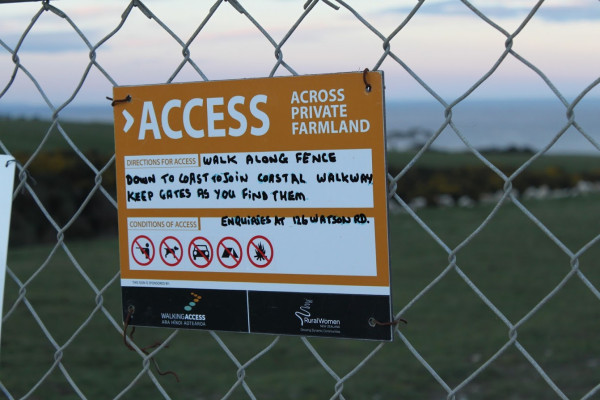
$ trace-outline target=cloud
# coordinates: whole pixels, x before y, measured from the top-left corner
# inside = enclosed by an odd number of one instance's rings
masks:
[[[18,52],[29,53],[57,53],[89,51],[87,46],[83,39],[74,31],[40,32],[32,31],[27,35],[22,44]],[[0,38],[3,41],[14,50],[20,39],[20,36],[16,34],[9,34]],[[91,42],[92,46],[96,43]]]
[[[600,20],[600,5],[591,6],[591,2],[575,1],[547,4],[543,4],[534,17],[557,22],[584,21],[596,21]],[[487,1],[485,2],[470,2],[475,8],[491,19],[525,18],[533,8],[533,3],[513,2],[509,4],[505,2]],[[464,4],[456,0],[450,0],[432,1],[430,0],[422,5],[417,14],[424,14],[446,16],[460,16],[473,15],[473,12]],[[411,11],[414,7],[404,6],[386,10],[384,12],[396,12],[406,14]]]
[[[594,7],[590,7],[590,4],[585,5],[581,4],[573,5],[567,5],[567,2],[566,2],[552,6],[542,7],[536,15],[543,19],[562,22],[575,21],[600,21],[600,2]]]

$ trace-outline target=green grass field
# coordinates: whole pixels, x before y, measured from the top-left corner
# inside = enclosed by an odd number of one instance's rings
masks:
[[[48,121],[33,119],[16,119],[4,117],[0,117],[0,131],[2,135],[2,142],[13,153],[29,154],[43,141],[43,151],[49,151],[68,148],[69,144],[63,136],[57,126]],[[100,123],[70,122],[61,122],[60,125],[77,147],[84,152],[93,151],[103,154],[114,154],[114,132],[112,124]]]
[[[26,296],[59,347],[69,343],[62,355],[62,364],[88,399],[113,399],[142,369],[141,359],[123,345],[123,339],[99,311],[75,338],[71,336],[95,308],[95,295],[61,248],[57,250],[27,287]],[[572,260],[513,204],[505,204],[482,231],[456,253],[457,265],[513,325],[520,321],[570,273]],[[459,384],[497,352],[509,339],[509,329],[483,302],[454,269],[447,274],[402,315],[409,323],[399,328],[414,347],[451,388]],[[569,398],[580,398],[600,382],[600,301],[575,274],[562,289],[516,329],[518,342]],[[171,343],[156,358],[162,370],[174,370],[182,380],[178,384],[171,375],[157,377],[173,399],[220,399],[236,381],[236,367],[208,331],[180,331]],[[335,383],[297,337],[281,337],[273,349],[246,369],[246,381],[259,399],[325,399],[333,396]],[[446,399],[446,393],[397,336],[394,342],[386,345],[361,369],[344,384],[344,396],[349,399]],[[400,311],[448,266],[448,254],[406,213],[390,217],[394,311]],[[56,353],[22,302],[3,324],[0,369],[0,381],[16,399],[26,394],[54,363]],[[463,389],[461,399],[553,399],[558,397],[535,371],[526,357],[513,345]],[[598,194],[568,199],[526,202],[528,208],[573,254],[598,236]],[[488,205],[470,208],[422,209],[417,215],[453,250],[481,225],[492,209]],[[102,238],[93,240],[66,242],[76,261],[98,288],[104,287],[118,271],[117,238]],[[339,376],[347,374],[376,347],[378,343],[320,338],[309,340]],[[21,281],[27,281],[43,265],[52,249],[49,245],[10,249],[7,264]],[[219,334],[242,365],[274,340],[275,336],[223,333]],[[78,399],[57,367],[30,398],[35,399]],[[577,259],[580,269],[595,287],[600,289],[600,245],[598,241]],[[166,338],[174,331],[167,329],[139,328],[133,337],[138,345],[146,346]],[[109,286],[103,296],[105,308],[120,322],[120,290],[118,280]],[[162,398],[146,375],[124,398]],[[6,283],[5,313],[18,298],[18,287],[9,276]],[[249,398],[239,386],[231,399]]]
[[[599,157],[590,155],[571,155],[551,154],[540,157],[533,161],[529,168],[530,171],[538,171],[547,169],[548,167],[565,169],[566,172],[596,171],[600,169]],[[470,153],[426,152],[417,162],[417,166],[439,169],[468,166],[479,166],[484,164],[477,157]],[[533,157],[533,154],[519,153],[508,153],[498,152],[496,153],[483,153],[486,159],[496,166],[498,166],[503,173],[509,175],[515,171],[522,165]],[[405,152],[392,152],[388,153],[387,161],[389,166],[403,167],[409,163],[417,153],[416,151],[407,151]]]

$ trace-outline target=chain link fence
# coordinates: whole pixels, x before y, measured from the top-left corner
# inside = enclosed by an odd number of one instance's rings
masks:
[[[375,26],[359,5],[337,0],[310,0],[297,4],[297,16],[272,28],[248,11],[255,4],[239,0],[217,1],[209,6],[183,1],[168,7],[180,7],[197,22],[192,34],[180,35],[174,21],[163,22],[160,2],[133,0],[114,9],[113,26],[92,30],[78,24],[58,2],[29,3],[37,8],[13,45],[0,35],[0,112],[20,82],[27,82],[34,98],[43,101],[49,121],[43,122],[34,142],[20,158],[21,146],[13,148],[7,132],[0,132],[0,149],[18,160],[13,204],[28,203],[28,219],[43,220],[55,237],[32,247],[14,247],[9,251],[1,353],[0,391],[7,399],[84,398],[371,398],[449,398],[529,398],[600,399],[600,348],[597,343],[600,326],[600,239],[598,197],[583,189],[592,184],[577,182],[579,200],[530,201],[515,189],[519,178],[545,160],[551,148],[567,134],[583,138],[594,162],[600,150],[599,126],[584,126],[577,118],[578,106],[599,89],[600,76],[590,81],[569,101],[543,70],[516,50],[519,39],[546,6],[544,1],[533,2],[517,27],[506,29],[469,1],[449,1],[503,39],[495,59],[483,73],[471,77],[468,89],[449,100],[428,83],[428,71],[418,71],[394,47],[417,20],[429,17],[426,1],[414,1],[392,28]],[[138,54],[153,51],[153,43],[144,42],[143,33],[128,41],[119,36],[133,19],[146,18],[148,26],[165,32],[176,51],[168,54],[173,68],[164,81],[215,79],[202,63],[210,56],[198,43],[214,19],[244,21],[249,40],[261,42],[272,56],[246,62],[259,64],[263,76],[292,75],[318,71],[324,64],[306,66],[302,47],[292,42],[305,27],[339,17],[354,21],[354,29],[368,35],[372,45],[356,69],[397,70],[439,107],[439,125],[399,168],[388,173],[390,203],[393,288],[395,316],[409,321],[397,327],[392,344],[194,331],[143,329],[126,337],[121,319],[117,241],[110,236],[94,239],[95,247],[68,234],[85,212],[105,204],[97,222],[116,219],[117,202],[108,186],[114,179],[114,157],[94,158],[72,134],[76,127],[64,118],[91,81],[104,81],[106,85],[131,84],[116,77],[124,69],[135,72]],[[546,88],[559,105],[565,120],[514,168],[507,169],[473,145],[455,116],[463,103],[473,97],[507,65],[516,63],[528,71],[530,78]],[[434,148],[442,135],[451,135],[461,141],[465,151],[459,155],[492,173],[502,189],[487,196],[488,202],[465,208],[419,208],[399,190],[428,156],[438,154]],[[48,71],[20,52],[23,45],[48,18],[61,20],[85,49],[64,56],[67,63],[76,55],[83,69],[72,91],[63,97],[49,93]],[[57,204],[38,194],[46,184],[35,167],[56,138],[76,157],[89,182],[77,200],[70,199],[74,210],[67,218],[56,218]],[[103,59],[103,49],[121,46],[133,55],[119,64]],[[315,36],[310,51],[326,53]],[[588,1],[589,13],[598,13],[600,3]],[[335,23],[319,27],[327,34],[335,34]],[[403,89],[389,82],[387,97]],[[355,51],[342,37],[342,53]],[[436,74],[444,75],[444,64],[430,67]],[[588,51],[593,52],[598,38],[589,37]],[[244,52],[244,41],[228,52]],[[102,9],[104,3],[96,1],[91,11]],[[230,65],[224,67],[219,78],[227,77]],[[61,71],[50,71],[50,75],[60,80]]]

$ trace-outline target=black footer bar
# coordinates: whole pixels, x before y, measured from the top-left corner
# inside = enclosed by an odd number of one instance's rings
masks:
[[[382,340],[388,341],[393,339],[393,326],[385,326],[369,323],[372,319],[383,322],[390,321],[392,317],[390,295],[368,295],[321,293],[276,292],[257,291],[142,287],[122,287],[124,320],[131,305],[135,309],[130,318],[130,325],[258,333]]]

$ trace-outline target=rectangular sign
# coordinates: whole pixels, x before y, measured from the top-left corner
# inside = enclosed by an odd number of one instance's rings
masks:
[[[127,87],[114,87],[114,106],[120,254],[124,317],[134,309],[130,324],[139,325],[388,340],[392,340],[392,328],[371,322],[391,320],[385,153],[383,76],[381,72],[337,74]]]
[[[15,161],[14,157],[6,155],[0,155],[0,188],[3,188],[0,191],[0,339],[1,337],[3,303],[6,271],[10,221],[12,205],[12,201],[14,181]]]

